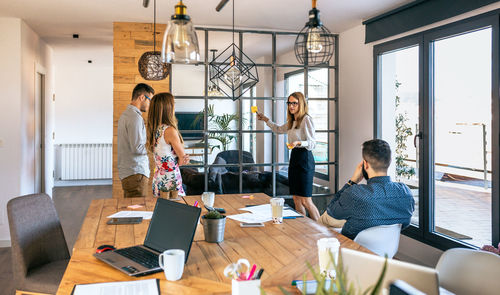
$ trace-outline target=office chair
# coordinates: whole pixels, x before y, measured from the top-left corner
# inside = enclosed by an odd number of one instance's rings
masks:
[[[499,277],[500,269],[500,256],[495,254],[479,250],[475,250],[462,248],[454,248],[446,251],[442,254],[436,266],[439,276],[440,286],[448,290],[457,294],[480,294],[485,295],[492,294],[499,294],[500,290],[500,281]]]
[[[380,256],[387,254],[388,258],[392,258],[396,253],[398,249],[401,229],[402,224],[394,224],[392,225],[382,225],[369,228],[362,231],[355,237],[354,241],[375,253]]]
[[[11,199],[7,205],[7,209],[12,247],[12,260],[14,280],[14,285],[17,290],[55,294],[70,258],[63,231],[58,216],[51,198],[45,194],[31,194]]]

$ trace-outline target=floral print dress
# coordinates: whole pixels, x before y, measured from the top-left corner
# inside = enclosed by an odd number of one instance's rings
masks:
[[[178,196],[186,196],[182,184],[182,179],[178,163],[178,158],[171,145],[167,144],[164,139],[164,132],[169,126],[165,125],[161,125],[156,132],[155,137],[154,156],[155,164],[154,175],[152,185],[153,194],[155,197],[159,197],[161,192],[178,191]]]

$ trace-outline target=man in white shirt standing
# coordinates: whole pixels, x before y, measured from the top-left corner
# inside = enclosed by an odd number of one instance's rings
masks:
[[[147,193],[147,189],[150,173],[149,162],[146,147],[146,132],[144,120],[141,113],[148,111],[151,99],[154,94],[154,89],[150,86],[141,82],[134,89],[132,95],[132,100],[120,117],[118,123],[117,139],[118,159],[118,171],[124,193],[124,197],[145,197]]]

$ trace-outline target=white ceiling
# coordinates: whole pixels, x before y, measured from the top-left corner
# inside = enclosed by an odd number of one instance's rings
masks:
[[[112,46],[112,23],[116,21],[129,22],[153,22],[153,0],[147,9],[142,6],[142,0],[0,0],[0,16],[15,17],[22,19],[49,44],[54,47],[74,46],[73,33],[79,33],[78,46]],[[235,2],[235,26],[245,28],[299,31],[304,25],[307,20],[308,11],[311,7],[311,0],[240,0]],[[318,5],[324,25],[334,33],[338,33],[360,24],[361,21],[412,1],[413,0],[319,0]],[[228,3],[221,12],[216,12],[215,8],[220,0],[184,0],[194,24],[198,26],[231,26],[232,0]],[[166,23],[173,13],[176,0],[157,0],[157,23]]]

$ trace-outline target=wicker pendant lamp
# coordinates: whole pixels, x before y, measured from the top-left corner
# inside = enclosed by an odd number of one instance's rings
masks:
[[[140,58],[138,64],[138,70],[142,77],[146,80],[151,80],[156,81],[165,79],[168,75],[170,73],[171,65],[163,63],[161,57],[161,52],[156,50],[156,0],[154,0],[154,34],[153,51],[149,51],[144,53]]]

